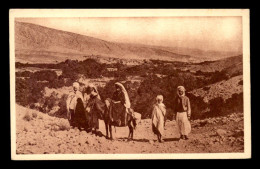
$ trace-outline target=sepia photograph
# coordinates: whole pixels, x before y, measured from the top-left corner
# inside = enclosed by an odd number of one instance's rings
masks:
[[[12,160],[70,160],[109,159],[239,159],[251,157],[250,53],[249,34],[249,9],[10,9],[9,14],[10,59],[11,137],[11,150]]]

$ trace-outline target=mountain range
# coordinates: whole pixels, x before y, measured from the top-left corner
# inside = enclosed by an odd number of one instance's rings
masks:
[[[22,62],[39,63],[50,63],[63,61],[67,59],[74,59],[81,60],[86,59],[82,56],[100,56],[106,58],[135,59],[139,60],[150,59],[154,59],[189,62],[199,62],[207,60],[214,60],[221,59],[237,55],[240,53],[232,52],[206,51],[195,49],[171,47],[153,46],[138,44],[123,43],[111,42],[92,37],[50,28],[30,23],[20,22],[15,21],[15,55],[16,61]]]

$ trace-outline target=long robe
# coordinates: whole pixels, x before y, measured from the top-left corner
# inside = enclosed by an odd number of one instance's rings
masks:
[[[87,128],[87,120],[86,113],[82,100],[78,98],[77,101],[76,107],[75,110],[75,114],[73,120],[76,126],[82,128],[80,127]]]
[[[80,100],[83,102],[84,100],[81,92],[79,91],[71,91],[68,96],[67,101],[66,99],[67,113],[67,117],[71,125],[74,126],[76,125],[75,116],[76,111],[75,111],[78,104],[79,99]],[[79,111],[82,116],[83,111]]]
[[[187,112],[177,112],[176,119],[177,128],[180,135],[188,135],[191,131],[191,125],[187,117]]]
[[[156,104],[153,106],[152,117],[152,129],[154,133],[158,135],[158,134],[163,135],[164,133],[164,120],[166,112],[166,109],[164,104],[162,103],[158,104]]]
[[[88,118],[88,123],[89,121],[88,125],[92,128],[99,129],[99,119],[103,119],[104,112],[105,108],[105,104],[99,99],[98,95],[94,95],[96,96],[91,96],[87,104],[87,108],[88,107],[90,108],[90,112],[87,114]]]
[[[175,101],[175,106],[174,111],[176,114],[176,122],[178,131],[180,135],[188,135],[191,131],[191,125],[189,119],[188,121],[188,116],[192,115],[191,114],[191,110],[189,98],[183,94],[182,96],[178,96]]]

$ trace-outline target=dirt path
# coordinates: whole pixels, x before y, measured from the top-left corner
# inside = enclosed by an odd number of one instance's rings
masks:
[[[178,140],[179,135],[176,130],[176,125],[175,121],[167,121],[165,133],[165,143],[159,143],[156,138],[156,137],[152,132],[150,119],[141,120],[134,132],[134,141],[127,141],[128,131],[128,127],[116,127],[116,133],[113,127],[114,140],[108,140],[104,137],[99,137],[77,129],[69,129],[67,120],[54,117],[29,109],[16,105],[16,132],[17,154],[50,154],[54,153],[59,154],[76,153],[74,154],[102,153],[106,154],[115,153],[179,153],[232,152],[243,152],[244,148],[243,131],[243,119],[242,115],[237,115],[227,118],[227,122],[223,122],[223,118],[207,120],[205,125],[205,120],[192,121],[192,132],[189,137],[189,140]],[[103,134],[105,134],[104,122],[100,120],[100,129]]]

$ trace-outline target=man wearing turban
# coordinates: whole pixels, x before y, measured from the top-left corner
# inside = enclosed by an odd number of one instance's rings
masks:
[[[180,139],[184,139],[187,140],[188,138],[188,134],[189,134],[191,130],[191,126],[189,121],[191,114],[191,110],[189,98],[186,96],[185,95],[185,88],[182,86],[178,86],[177,89],[177,96],[175,100],[174,107],[174,113],[176,113],[176,122],[178,131],[180,134]]]
[[[69,121],[71,126],[75,127],[76,123],[75,125],[75,112],[77,104],[77,101],[79,97],[82,101],[83,103],[83,96],[81,92],[79,90],[79,86],[80,86],[78,82],[74,82],[73,85],[73,91],[70,92],[67,99],[66,103],[67,107],[67,117]]]

